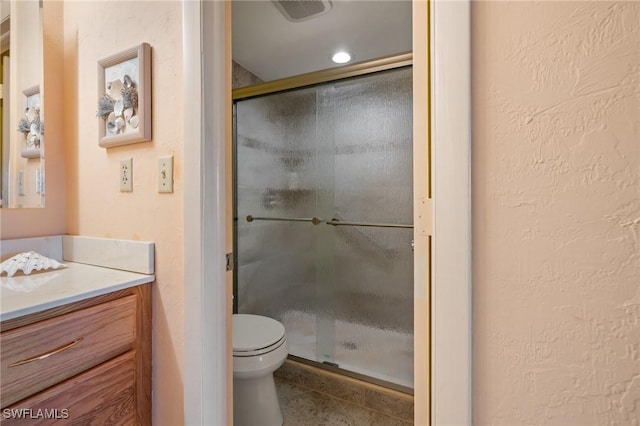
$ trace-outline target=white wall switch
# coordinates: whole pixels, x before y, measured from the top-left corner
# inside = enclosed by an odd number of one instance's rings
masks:
[[[168,156],[166,157],[160,157],[158,160],[158,193],[173,193],[173,156]]]
[[[40,169],[36,169],[35,172],[35,182],[36,194],[40,194]]]
[[[120,188],[120,192],[133,192],[132,181],[132,158],[128,158],[120,160],[119,175]]]
[[[24,196],[25,194],[25,175],[24,171],[20,171],[18,172],[17,185],[17,189],[18,195]]]

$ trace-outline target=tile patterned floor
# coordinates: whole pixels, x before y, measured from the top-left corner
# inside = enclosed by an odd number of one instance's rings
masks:
[[[411,424],[400,419],[372,410],[367,409],[296,384],[276,376],[276,385],[284,419],[284,426],[407,426]]]
[[[275,372],[274,376],[306,389],[315,391],[323,395],[327,395],[339,400],[363,409],[381,413],[412,423],[414,414],[414,397],[408,394],[346,376],[337,372],[302,363],[288,358],[283,365]]]

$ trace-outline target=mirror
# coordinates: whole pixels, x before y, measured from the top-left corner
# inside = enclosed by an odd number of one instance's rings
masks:
[[[2,78],[1,107],[2,122],[1,126],[0,153],[2,168],[0,179],[0,207],[7,208],[44,207],[45,190],[44,137],[44,114],[42,89],[43,73],[42,3],[37,0],[0,0],[2,19],[2,44],[0,74]]]

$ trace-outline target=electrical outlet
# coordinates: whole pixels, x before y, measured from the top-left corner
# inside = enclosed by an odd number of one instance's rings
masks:
[[[173,193],[173,156],[168,156],[166,157],[160,157],[158,160],[158,193]]]
[[[24,171],[19,171],[18,174],[17,185],[17,189],[18,195],[23,196],[24,196],[26,192],[25,189],[25,175]]]
[[[120,192],[133,192],[132,181],[132,158],[128,158],[120,160],[119,176],[120,188]]]

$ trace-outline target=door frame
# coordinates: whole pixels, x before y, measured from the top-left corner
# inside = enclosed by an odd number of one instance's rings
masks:
[[[471,146],[472,134],[471,99],[471,0],[437,0],[430,2],[431,80],[431,153],[434,227],[432,248],[431,325],[431,419],[432,425],[472,425],[472,251]]]
[[[423,95],[414,98],[414,113],[421,114],[421,122],[430,124],[423,128],[414,144],[420,144],[431,170],[431,191],[418,193],[419,197],[433,200],[421,214],[427,213],[430,236],[416,238],[417,255],[430,257],[432,267],[420,270],[415,278],[416,298],[432,308],[428,315],[425,308],[417,310],[414,319],[414,336],[430,336],[417,340],[415,359],[421,360],[415,373],[416,424],[471,424],[471,224],[470,5],[469,1],[433,1],[413,0],[414,79]],[[184,409],[186,425],[222,425],[231,423],[232,415],[231,273],[224,271],[230,242],[228,224],[232,223],[228,200],[231,170],[227,146],[231,138],[231,86],[230,1],[183,0],[183,69],[185,105],[184,112],[184,190]],[[429,167],[414,170],[414,180],[429,180]],[[415,70],[417,60],[421,62],[421,72]]]

